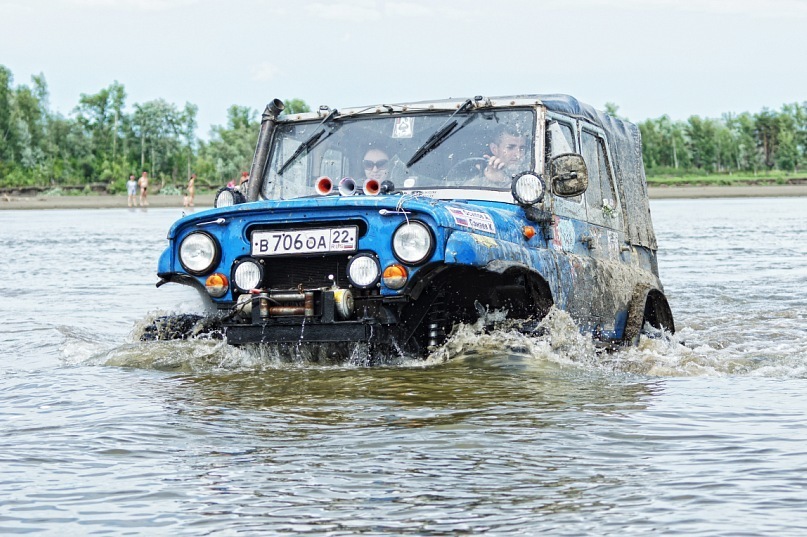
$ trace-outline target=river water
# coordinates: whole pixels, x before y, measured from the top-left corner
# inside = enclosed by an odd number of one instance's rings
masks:
[[[196,292],[177,285],[155,289],[155,269],[168,227],[180,214],[177,209],[0,211],[0,533],[48,535],[233,535],[237,534],[384,535],[608,535],[617,534],[754,535],[804,535],[807,526],[807,198],[660,200],[650,202],[659,242],[659,267],[679,330],[675,336],[641,341],[639,347],[600,356],[561,314],[552,318],[547,335],[533,339],[505,331],[485,335],[465,326],[442,353],[427,360],[370,368],[357,363],[331,365],[231,348],[217,341],[138,343],[136,333],[158,312],[198,310]]]

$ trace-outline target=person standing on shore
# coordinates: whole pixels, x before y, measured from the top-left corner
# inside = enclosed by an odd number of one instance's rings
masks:
[[[138,182],[140,189],[140,206],[148,206],[147,196],[148,186],[149,184],[148,173],[144,170],[141,177]]]
[[[136,180],[134,175],[130,175],[129,179],[126,184],[127,188],[128,200],[128,206],[133,207],[136,203],[137,188],[138,184]]]
[[[191,174],[187,187],[187,194],[184,199],[183,206],[186,207],[194,207],[195,185],[196,174]]]

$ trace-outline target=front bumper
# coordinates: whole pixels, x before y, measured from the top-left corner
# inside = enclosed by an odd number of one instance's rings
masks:
[[[224,324],[228,343],[235,345],[258,343],[332,343],[353,342],[386,343],[401,339],[403,332],[399,319],[400,307],[407,301],[401,297],[386,299],[377,296],[359,298],[349,311],[340,310],[338,296],[339,290],[315,290],[298,293],[292,291],[261,293],[254,296],[249,300],[249,313]]]
[[[397,330],[391,327],[360,321],[346,321],[332,324],[319,324],[302,322],[291,324],[282,323],[266,324],[253,324],[245,325],[241,324],[225,325],[225,329],[228,343],[236,346],[257,343],[338,343],[352,342],[385,343],[391,342]]]

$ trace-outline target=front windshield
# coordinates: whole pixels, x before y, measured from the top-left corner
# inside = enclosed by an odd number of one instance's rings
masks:
[[[534,136],[535,112],[531,109],[480,109],[458,114],[449,120],[450,112],[422,112],[406,114],[378,114],[352,118],[337,117],[323,125],[322,121],[281,123],[276,126],[273,145],[262,189],[264,196],[270,199],[286,199],[317,195],[315,188],[318,177],[330,177],[335,192],[343,178],[351,178],[360,192],[368,180],[379,182],[392,181],[395,190],[477,188],[509,191],[512,177],[521,172],[534,169]],[[443,133],[442,141],[427,143],[436,133]],[[300,145],[307,142],[310,148],[295,155]],[[407,168],[419,150],[422,154]],[[448,127],[454,120],[457,124],[452,128]]]

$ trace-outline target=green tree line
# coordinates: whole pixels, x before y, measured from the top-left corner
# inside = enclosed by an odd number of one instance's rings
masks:
[[[741,114],[725,113],[718,119],[702,118],[696,115],[690,117],[685,121],[673,121],[667,115],[638,123],[642,135],[644,163],[648,176],[669,175],[699,175],[715,173],[724,174],[747,172],[763,176],[772,172],[798,173],[807,161],[807,103],[784,104],[779,111],[766,108],[755,114],[747,112]],[[609,102],[605,107],[614,114],[617,107]]]
[[[95,183],[110,185],[112,191],[123,192],[128,175],[147,171],[159,185],[183,185],[191,173],[197,173],[201,184],[217,185],[225,183],[249,168],[259,129],[259,112],[249,107],[233,105],[227,111],[227,125],[212,127],[208,142],[196,137],[198,107],[190,102],[181,107],[159,99],[127,107],[125,87],[117,81],[93,94],[81,94],[77,105],[68,117],[50,111],[48,101],[48,88],[43,74],[32,76],[30,85],[15,85],[11,71],[0,64],[0,187],[89,185]],[[724,114],[719,120],[692,116],[685,121],[673,121],[667,115],[638,123],[643,139],[643,157],[648,176],[749,172],[763,176],[775,172],[798,172],[807,160],[807,103],[784,104],[778,111],[765,108],[760,113]],[[291,99],[286,102],[286,113],[309,111],[303,100]],[[606,102],[605,109],[616,116],[618,107]]]
[[[161,99],[135,104],[128,110],[125,87],[117,81],[93,94],[82,94],[69,118],[49,110],[47,82],[42,74],[33,76],[30,85],[15,85],[11,71],[0,64],[0,187],[36,186],[55,187],[102,183],[115,192],[125,191],[125,182],[132,173],[137,177],[146,170],[158,185],[184,185],[191,173],[196,173],[201,183],[213,185],[224,184],[249,169],[259,130],[259,112],[249,107],[233,105],[227,111],[227,125],[212,127],[208,142],[196,137],[198,107],[190,102],[181,107]],[[309,111],[306,103],[298,99],[288,99],[285,113]]]

